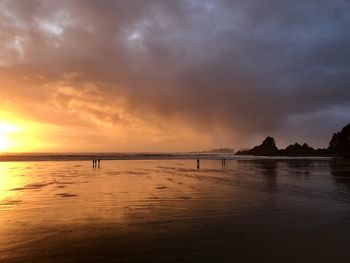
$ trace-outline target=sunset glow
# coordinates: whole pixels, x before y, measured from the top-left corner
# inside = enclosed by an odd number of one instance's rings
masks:
[[[0,0],[0,263],[103,262],[288,262],[309,263],[350,262],[349,242],[350,220],[350,0],[102,0]]]
[[[48,143],[43,140],[40,140],[40,137],[45,138],[45,129],[39,129],[40,127],[43,128],[44,126],[37,123],[32,122],[23,120],[16,118],[12,115],[5,120],[0,121],[0,152],[27,152],[45,150],[45,144]]]
[[[268,4],[246,4],[242,1],[133,1],[102,1],[17,1],[0,1],[0,120],[2,124],[0,136],[0,151],[71,152],[139,152],[200,151],[224,147],[239,149],[256,145],[268,135],[274,137],[282,147],[297,142],[307,142],[314,147],[326,147],[331,134],[348,122],[350,93],[347,86],[349,73],[348,6],[344,1],[332,1],[332,4],[318,3],[316,7],[310,2],[279,4],[273,7],[277,17],[269,15],[271,11]],[[314,16],[324,17],[323,21],[310,18]]]
[[[0,135],[0,151],[2,151],[6,150],[9,146],[8,138],[6,136],[2,135]]]
[[[14,143],[12,140],[14,139],[12,137],[14,133],[19,131],[20,129],[16,126],[12,124],[4,123],[0,123],[0,151],[4,151],[11,150],[11,146],[12,148]]]

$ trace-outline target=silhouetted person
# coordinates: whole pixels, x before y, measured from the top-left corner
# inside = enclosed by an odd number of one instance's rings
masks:
[[[100,166],[101,160],[99,159],[97,160],[98,164],[98,168],[100,168]]]
[[[94,169],[95,167],[95,160],[92,160],[93,166]]]
[[[226,163],[226,159],[222,157],[222,164],[224,167]]]
[[[200,167],[200,162],[198,158],[197,160],[197,169],[201,168]]]
[[[226,163],[226,159],[224,158],[222,158],[222,165],[224,166]]]

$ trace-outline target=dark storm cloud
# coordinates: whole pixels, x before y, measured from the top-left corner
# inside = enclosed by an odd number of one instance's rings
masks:
[[[174,1],[146,0],[110,1],[13,1],[1,1],[0,32],[1,45],[0,60],[3,70],[10,68],[36,75],[44,76],[47,82],[61,81],[63,74],[76,73],[75,77],[68,80],[70,85],[88,82],[97,86],[106,97],[124,97],[128,112],[142,119],[152,121],[155,116],[166,121],[179,120],[194,128],[211,133],[219,131],[233,134],[235,139],[243,139],[250,136],[271,133],[294,137],[285,131],[302,124],[303,130],[321,126],[325,132],[312,138],[314,143],[318,143],[344,124],[344,115],[338,113],[350,110],[350,2],[342,0],[279,1],[275,0],[235,1],[184,0]],[[310,116],[318,116],[313,121],[307,122]],[[32,93],[40,92],[40,88]]]

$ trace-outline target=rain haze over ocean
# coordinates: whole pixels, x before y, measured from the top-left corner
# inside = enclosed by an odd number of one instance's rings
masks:
[[[106,1],[75,1],[3,0],[0,4],[0,100],[1,120],[19,127],[15,142],[3,147],[5,151],[29,152],[164,151],[193,151],[228,146],[237,150],[255,145],[268,135],[274,136],[281,147],[296,142],[307,142],[314,147],[325,147],[332,133],[348,122],[350,94],[349,83],[350,57],[349,2],[344,0],[325,1],[227,0],[189,0],[167,1],[154,0]],[[23,140],[23,135],[36,143]]]

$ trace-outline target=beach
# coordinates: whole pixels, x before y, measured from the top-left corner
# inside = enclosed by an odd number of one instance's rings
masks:
[[[233,158],[227,160],[225,165],[218,159],[202,159],[198,170],[194,159],[102,160],[100,169],[92,167],[90,160],[0,162],[0,262],[240,262],[349,262],[350,256],[348,245],[350,238],[350,163],[325,159]]]

